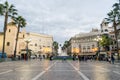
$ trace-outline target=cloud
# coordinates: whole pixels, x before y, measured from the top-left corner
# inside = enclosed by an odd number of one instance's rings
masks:
[[[15,5],[18,10],[18,13],[24,17],[26,19],[27,23],[26,30],[30,32],[42,33],[49,34],[54,36],[54,40],[58,41],[58,42],[62,43],[66,40],[67,40],[71,39],[69,38],[81,32],[89,32],[93,27],[98,28],[100,28],[100,24],[103,18],[105,18],[107,13],[111,8],[111,7],[115,1],[116,0],[91,0],[93,1],[89,0],[36,0],[38,1],[32,0],[9,0],[9,3],[11,3]],[[0,31],[2,31],[3,27],[2,28],[1,26],[3,26],[3,21],[4,23],[3,17],[0,17],[0,24]],[[7,1],[5,0],[1,0],[1,2]]]

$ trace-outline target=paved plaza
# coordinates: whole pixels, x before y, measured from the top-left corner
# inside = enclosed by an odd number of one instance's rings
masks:
[[[69,60],[68,61],[54,60],[53,61],[45,60],[40,61],[39,59],[35,59],[37,60],[21,61],[16,61],[4,62],[0,63],[0,80],[120,80],[120,65],[119,63],[115,63],[114,65],[107,62],[91,61],[85,62],[81,62]]]

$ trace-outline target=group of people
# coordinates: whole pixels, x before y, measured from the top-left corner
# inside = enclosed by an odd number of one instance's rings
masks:
[[[39,58],[40,60],[45,59],[45,55],[39,55]]]
[[[80,62],[81,61],[93,60],[96,59],[92,56],[82,56],[78,55],[77,57],[77,55],[73,55],[73,60],[74,62],[77,58]]]
[[[114,64],[115,60],[114,55],[113,54],[109,56],[105,58],[106,57],[96,56],[84,56],[86,55],[82,56],[78,55],[77,57],[77,55],[73,55],[73,59],[72,57],[73,61],[74,61],[78,59],[80,61],[85,61],[90,60],[90,61],[94,60],[103,61],[108,61],[110,63]]]
[[[85,56],[77,55],[73,55],[72,58],[74,62],[76,60],[83,61],[87,62],[87,60],[91,60],[89,61],[95,60],[104,61],[102,60],[107,61],[110,63],[114,64],[115,60],[113,53],[112,55],[105,58],[105,60],[102,56],[103,59],[101,59],[100,55],[99,57],[95,56],[89,56],[85,55],[87,56],[83,55]],[[39,55],[39,58],[40,60],[45,59],[45,55]],[[49,55],[48,57],[50,61],[52,61],[54,56],[53,55]],[[65,61],[66,59],[66,57],[64,57],[63,56],[62,61]]]
[[[108,57],[107,60],[108,62],[114,64],[115,59],[114,56],[115,55],[112,55]]]

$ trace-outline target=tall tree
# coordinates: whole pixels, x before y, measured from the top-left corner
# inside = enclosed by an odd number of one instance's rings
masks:
[[[4,20],[4,31],[3,44],[2,52],[4,55],[5,49],[5,45],[6,33],[7,27],[8,17],[12,17],[16,15],[17,15],[17,11],[14,6],[15,5],[10,4],[6,1],[4,4],[0,4],[0,15],[4,16],[5,17]],[[3,57],[3,56],[2,55],[2,57]]]
[[[118,43],[117,32],[118,34],[117,27],[119,24],[120,26],[120,3],[115,3],[112,7],[114,8],[107,14],[108,16],[109,17],[104,19],[106,19],[106,22],[107,24],[112,23],[113,28],[114,26],[114,31],[116,40],[116,44],[118,56],[118,60],[119,58],[119,54]]]
[[[70,42],[69,41],[65,41],[63,46],[62,49],[68,48],[70,46]]]
[[[63,45],[62,50],[66,50],[67,52],[68,55],[68,47],[70,46],[70,42],[69,41],[65,41]]]
[[[59,46],[58,42],[54,41],[53,43],[53,47],[56,54],[58,51],[58,47],[59,49],[58,44]]]
[[[112,39],[107,36],[109,35],[102,35],[101,40],[99,42],[100,46],[104,47],[105,50],[109,51],[109,46],[111,45],[113,40]]]
[[[16,58],[16,52],[17,48],[18,40],[20,29],[21,28],[22,28],[26,26],[26,20],[21,16],[17,16],[19,17],[13,17],[13,19],[16,25],[17,23],[18,27],[16,36],[16,40],[14,53],[14,58]]]

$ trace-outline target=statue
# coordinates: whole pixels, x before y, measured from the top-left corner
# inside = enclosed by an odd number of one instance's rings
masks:
[[[61,45],[60,43],[58,50],[58,55],[60,56],[62,52]]]

